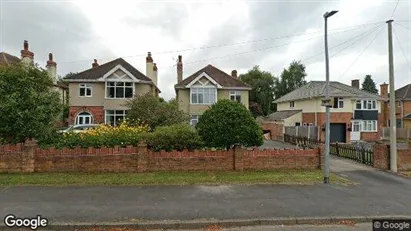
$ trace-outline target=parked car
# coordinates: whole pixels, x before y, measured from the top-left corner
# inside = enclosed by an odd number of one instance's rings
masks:
[[[60,133],[65,133],[69,132],[78,133],[84,132],[84,131],[89,129],[93,129],[99,126],[97,125],[99,124],[85,124],[83,125],[73,125],[65,129],[58,131]]]

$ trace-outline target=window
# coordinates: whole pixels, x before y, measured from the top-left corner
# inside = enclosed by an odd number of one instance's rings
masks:
[[[216,101],[217,89],[213,87],[214,88],[191,88],[191,104],[214,104]]]
[[[294,101],[291,101],[290,104],[290,108],[294,108]]]
[[[296,122],[295,125],[296,126],[301,126],[301,123],[300,122]]]
[[[197,115],[191,115],[190,121],[190,125],[193,126],[197,126],[195,125],[199,122],[198,121],[199,116]]]
[[[107,82],[106,85],[106,97],[109,98],[132,98],[134,94],[133,92],[134,88],[134,84],[131,82]]]
[[[109,124],[113,126],[118,126],[125,118],[127,114],[127,110],[106,110],[105,113],[105,118],[106,124]]]
[[[374,100],[357,100],[356,105],[356,110],[376,110],[377,108],[377,102]]]
[[[92,116],[89,112],[82,112],[78,114],[75,121],[75,124],[78,125],[91,124],[92,122],[93,117]]]
[[[334,103],[333,108],[343,108],[344,106],[344,99],[340,97],[335,97],[334,99]]]
[[[361,123],[358,121],[354,121],[353,124],[353,132],[360,132],[361,130]]]
[[[377,130],[377,121],[373,120],[372,121],[368,120],[364,120],[366,121],[363,121],[362,127],[362,131],[367,132],[376,132]]]
[[[80,89],[79,95],[82,97],[91,97],[92,95],[92,89],[91,84],[80,84],[79,87],[79,91]]]
[[[230,100],[239,102],[240,104],[241,102],[241,91],[231,91],[229,92],[230,98]]]

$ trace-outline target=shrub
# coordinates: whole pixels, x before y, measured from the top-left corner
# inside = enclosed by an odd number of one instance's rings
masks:
[[[184,149],[197,149],[202,147],[203,143],[199,135],[196,130],[186,123],[177,124],[168,126],[163,126],[156,128],[153,132],[146,135],[146,140],[148,147],[152,150],[157,151],[164,150],[169,151],[174,150],[178,150],[180,151]]]
[[[242,104],[234,101],[226,100],[221,100],[212,105],[210,109],[206,110],[200,118],[196,127],[200,135],[208,147],[230,148],[233,144],[239,144],[245,146],[259,146],[263,144],[263,134],[262,130],[257,123],[248,109]]]

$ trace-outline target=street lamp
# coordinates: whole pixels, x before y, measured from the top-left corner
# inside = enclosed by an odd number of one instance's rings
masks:
[[[327,19],[338,12],[339,11],[330,11],[332,12],[327,12],[322,16],[324,17],[325,33],[324,37],[325,41],[325,53],[326,75],[325,99],[322,104],[326,107],[326,119],[325,150],[324,179],[324,183],[327,184],[329,183],[330,161],[330,111],[331,103],[329,93],[329,59],[328,52],[327,23]]]

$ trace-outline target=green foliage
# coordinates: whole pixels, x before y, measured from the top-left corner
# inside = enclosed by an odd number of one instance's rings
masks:
[[[63,78],[64,79],[78,74],[78,72],[70,72],[66,74]]]
[[[372,75],[366,75],[364,80],[362,84],[362,90],[364,90],[374,94],[378,94],[378,88],[377,90],[376,85],[371,76]]]
[[[203,145],[201,138],[195,129],[189,125],[185,123],[175,124],[174,125],[157,127],[153,132],[146,135],[146,141],[149,148],[155,151],[165,150],[168,151],[174,150],[193,149],[197,149],[202,147]]]
[[[138,95],[133,99],[127,102],[126,106],[130,108],[127,117],[134,120],[138,120],[148,125],[152,130],[159,126],[164,126],[176,124],[189,121],[189,116],[185,113],[179,110],[178,111],[178,106],[176,101],[167,102],[163,101],[158,97],[151,93],[147,93],[143,95]]]
[[[242,104],[228,100],[219,100],[217,103],[212,105],[210,109],[206,110],[199,119],[198,123],[196,127],[200,135],[203,139],[207,147],[229,148],[236,143],[245,146],[260,146],[263,142],[263,134],[262,130],[256,122],[249,110]]]
[[[256,117],[262,115],[266,115],[270,114],[273,110],[273,106],[272,102],[274,98],[273,91],[274,93],[274,76],[270,72],[262,71],[260,70],[259,66],[255,66],[245,74],[241,74],[239,77],[240,80],[252,86],[252,91],[251,89],[249,98],[250,104],[250,110],[255,118]]]
[[[278,99],[285,95],[302,86],[306,84],[307,83],[305,79],[307,75],[305,71],[305,65],[300,62],[302,61],[292,61],[288,68],[283,70],[281,74],[281,78],[279,79],[275,79],[275,88],[274,93],[275,99]]]
[[[57,92],[53,90],[53,83],[46,70],[40,68],[36,66],[26,67],[20,64],[14,65],[6,65],[0,66],[0,136],[3,142],[12,143],[23,142],[27,139],[41,139],[52,133],[54,124],[58,120],[62,120],[59,116],[61,112],[62,106]]]
[[[67,104],[66,103],[63,107],[63,120],[64,122],[67,118],[68,120],[69,114],[69,110],[70,106]]]

